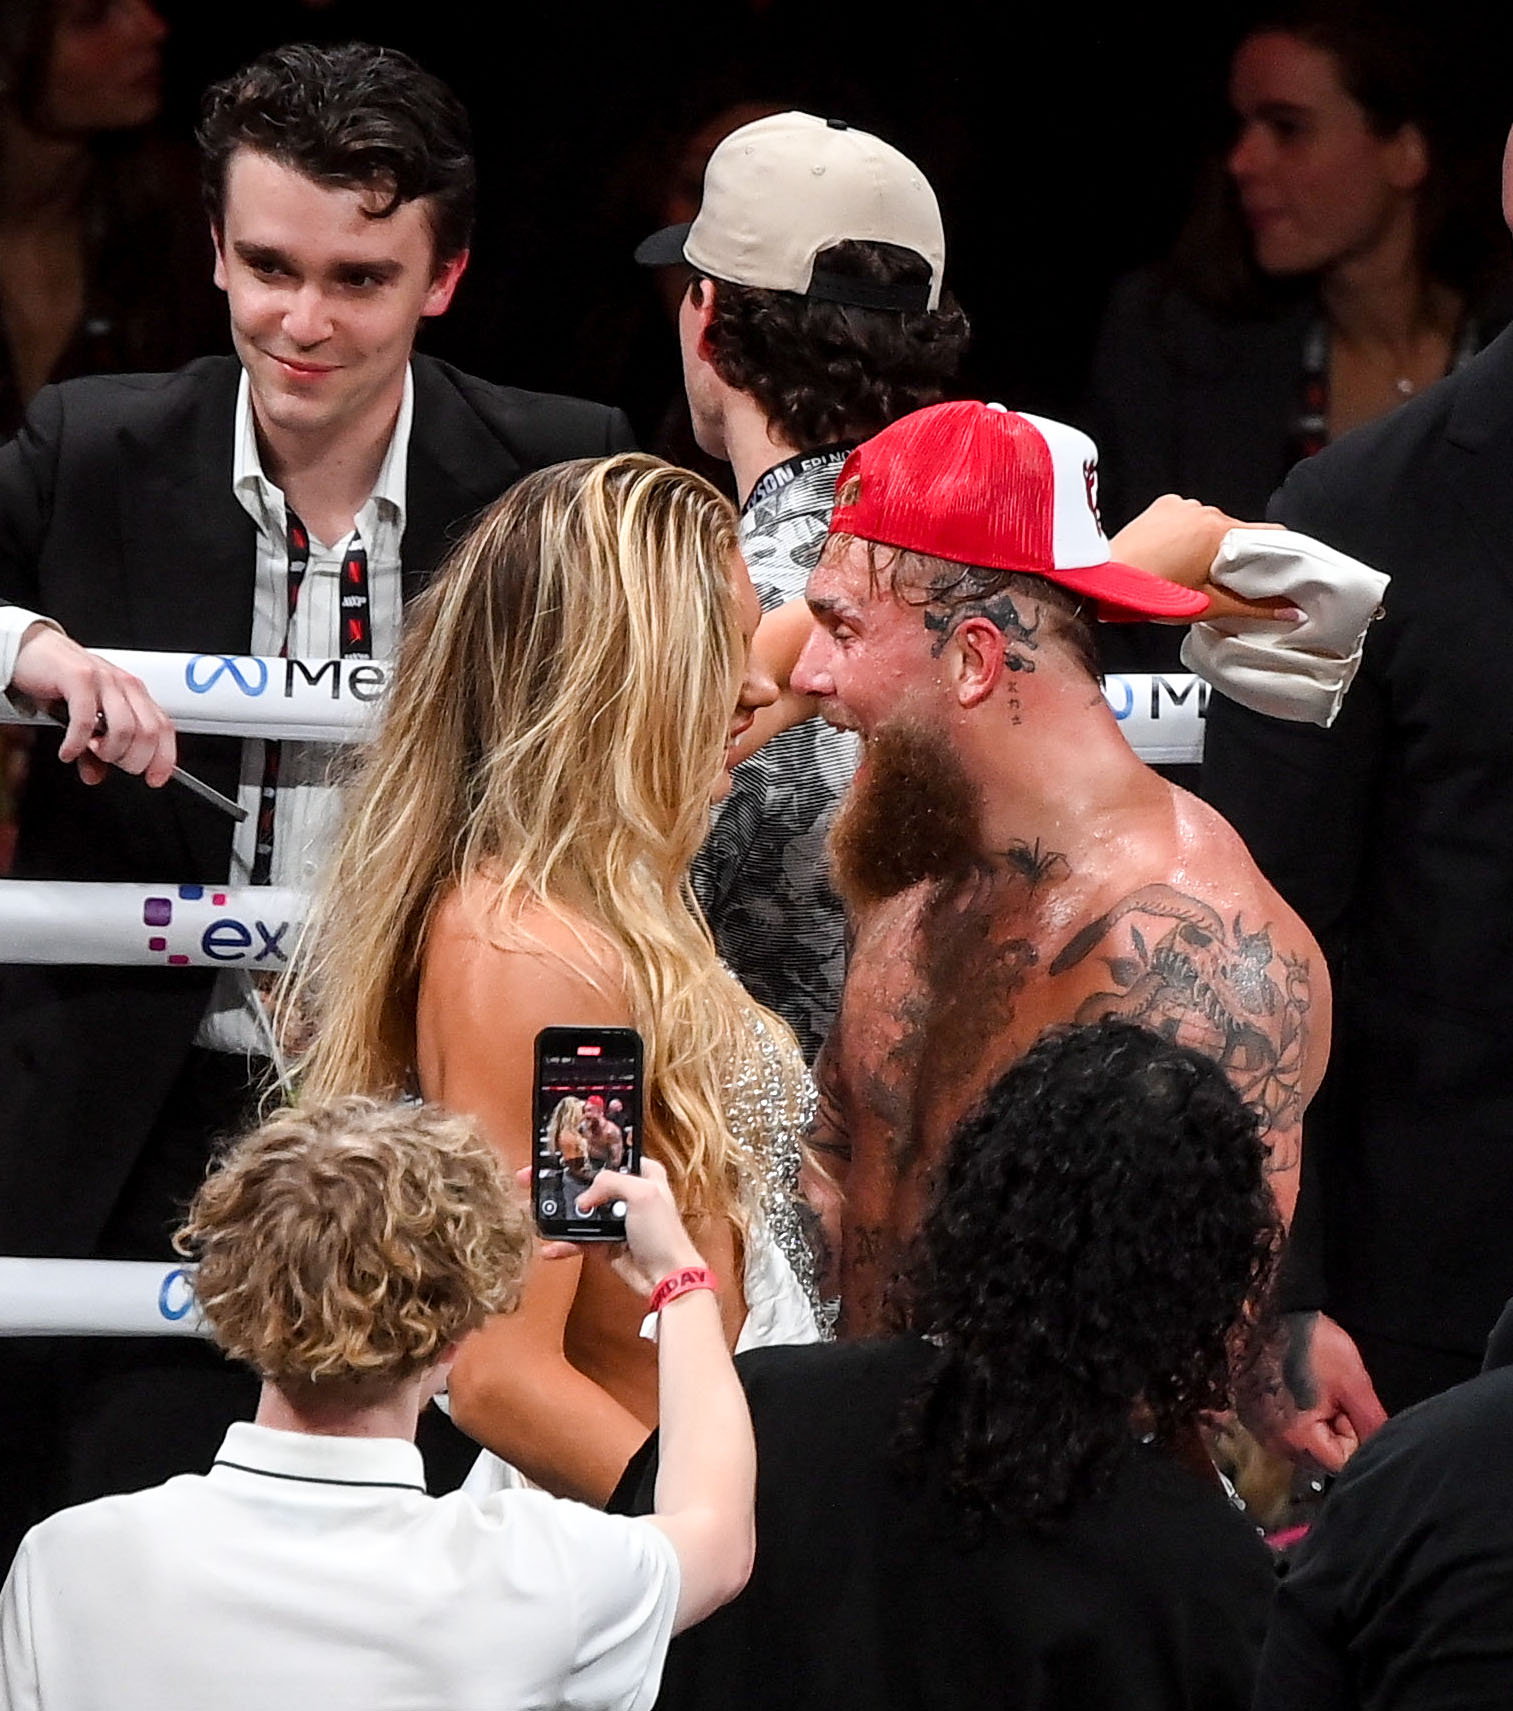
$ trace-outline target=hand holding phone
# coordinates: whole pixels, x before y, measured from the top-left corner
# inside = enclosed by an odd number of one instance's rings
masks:
[[[624,1200],[612,1195],[585,1196],[603,1171],[636,1175],[641,1157],[642,1085],[642,1042],[636,1030],[616,1027],[556,1026],[542,1029],[535,1040],[532,1182],[533,1204],[539,1229],[547,1240],[624,1242],[626,1236]]]
[[[671,1192],[665,1168],[656,1160],[642,1159],[639,1175],[604,1171],[581,1199],[589,1208],[618,1200],[625,1205],[625,1249],[611,1261],[616,1272],[638,1293],[647,1297],[664,1278],[683,1269],[701,1267],[706,1263],[687,1232]],[[565,1244],[559,1249],[546,1248],[547,1257],[566,1257],[577,1251],[575,1244]]]

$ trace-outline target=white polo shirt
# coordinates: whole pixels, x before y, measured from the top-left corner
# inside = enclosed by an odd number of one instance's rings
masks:
[[[648,1708],[656,1697],[679,1590],[679,1567],[671,1542],[655,1526],[528,1490],[501,1493],[480,1503],[459,1493],[432,1499],[424,1490],[421,1457],[410,1442],[291,1434],[243,1423],[231,1426],[210,1474],[180,1476],[144,1492],[104,1498],[54,1515],[27,1534],[0,1599],[0,1705],[9,1711],[504,1711],[514,1707]]]

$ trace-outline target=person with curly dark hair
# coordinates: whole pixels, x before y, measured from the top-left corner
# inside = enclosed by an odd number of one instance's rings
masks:
[[[1112,1020],[1049,1030],[956,1128],[938,1187],[892,1307],[898,1333],[882,1340],[756,1352],[738,1360],[758,1434],[758,1555],[742,1597],[671,1648],[660,1711],[956,1706],[1077,1711],[1247,1707],[1268,1610],[1271,1574],[1266,1550],[1196,1455],[1195,1417],[1227,1404],[1231,1375],[1264,1340],[1279,1228],[1259,1123],[1211,1058],[1131,1023]],[[645,1507],[652,1450],[628,1471],[620,1502]]]
[[[784,111],[734,129],[710,154],[697,218],[654,234],[635,253],[644,264],[694,269],[678,310],[684,379],[695,435],[702,450],[731,466],[741,507],[741,542],[764,608],[763,640],[781,655],[808,624],[800,599],[825,533],[839,469],[850,449],[903,414],[944,397],[967,345],[967,319],[943,285],[944,233],[936,198],[921,169],[886,142],[840,121]],[[761,753],[741,768],[695,878],[723,956],[752,993],[788,1021],[813,1059],[835,1014],[844,970],[844,918],[822,864],[824,830],[855,765],[854,742],[786,705],[749,738],[747,754],[781,725]]]

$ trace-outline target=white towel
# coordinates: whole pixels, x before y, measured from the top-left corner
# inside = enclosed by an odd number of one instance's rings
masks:
[[[1310,537],[1286,530],[1234,528],[1225,535],[1211,572],[1211,581],[1247,599],[1284,598],[1303,613],[1302,620],[1216,619],[1193,624],[1184,640],[1181,658],[1188,668],[1243,706],[1283,719],[1330,726],[1358,669],[1366,630],[1380,611],[1389,577]]]

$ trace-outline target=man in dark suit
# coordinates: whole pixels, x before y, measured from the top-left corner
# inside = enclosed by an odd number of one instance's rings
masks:
[[[1513,1291],[1513,1048],[1513,705],[1509,699],[1508,636],[1513,610],[1513,333],[1506,332],[1466,367],[1405,407],[1297,467],[1273,503],[1272,516],[1392,573],[1384,616],[1372,628],[1357,681],[1332,729],[1283,725],[1216,698],[1209,706],[1204,792],[1241,832],[1266,876],[1309,923],[1329,957],[1336,990],[1330,1077],[1308,1116],[1305,1175],[1287,1292],[1298,1404],[1348,1413],[1344,1393],[1359,1390],[1362,1360],[1390,1412],[1474,1375],[1499,1308]],[[1513,171],[1505,166],[1504,210],[1513,214]]]
[[[396,644],[402,603],[422,586],[474,514],[531,468],[630,446],[623,416],[597,405],[494,387],[411,352],[420,320],[444,312],[467,260],[474,186],[465,115],[447,89],[400,54],[361,47],[277,49],[209,92],[201,135],[218,281],[227,294],[237,358],[208,358],[175,374],[84,379],[43,393],[19,439],[0,452],[0,621],[23,662],[22,687],[47,689],[38,647],[68,669],[74,725],[62,754],[81,749],[96,705],[80,659],[39,618],[88,645],[236,654],[383,657]],[[245,978],[178,969],[0,968],[0,1253],[135,1258],[167,1256],[167,1228],[199,1182],[213,1138],[238,1125],[265,1071],[270,1043],[262,1003]],[[38,760],[22,815],[15,870],[21,878],[309,884],[332,808],[322,757],[302,748],[199,737],[179,744],[185,766],[253,810],[242,830],[189,794],[115,772],[89,790],[73,771]],[[80,1352],[66,1476],[52,1503],[190,1467],[225,1426],[218,1374],[181,1373],[194,1397],[178,1392],[138,1345],[114,1351],[93,1343]],[[172,756],[128,686],[105,678],[98,707],[135,729],[125,758],[160,783]],[[47,1473],[53,1465],[47,1430],[25,1427]],[[157,1362],[194,1361],[200,1348],[178,1343]],[[7,1457],[7,1485],[25,1486]]]

